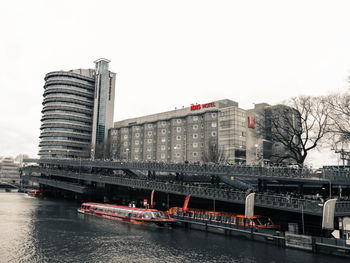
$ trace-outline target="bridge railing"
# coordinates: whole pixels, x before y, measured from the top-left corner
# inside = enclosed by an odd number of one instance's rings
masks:
[[[76,159],[66,159],[50,158],[48,159],[36,159],[37,163],[41,164],[64,165],[102,168],[115,169],[129,169],[155,171],[172,172],[186,173],[202,175],[221,175],[241,177],[262,178],[296,179],[306,179],[319,181],[325,183],[329,182],[334,183],[350,183],[350,171],[346,170],[337,170],[325,169],[317,171],[305,168],[271,167],[250,166],[240,165],[232,165],[214,164],[206,163],[202,164],[184,163],[147,162],[116,161],[102,160]]]

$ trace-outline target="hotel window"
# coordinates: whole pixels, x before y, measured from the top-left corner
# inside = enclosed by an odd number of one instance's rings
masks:
[[[212,118],[216,118],[217,116],[217,114],[216,113],[212,113],[211,116]]]
[[[193,148],[197,148],[198,147],[198,143],[194,142],[196,143],[193,143]]]
[[[193,138],[196,139],[198,138],[198,134],[196,132],[194,135],[193,133]]]
[[[181,140],[181,136],[177,136],[176,138],[177,140]]]
[[[124,139],[127,139],[128,137],[128,135],[124,135]]]
[[[217,123],[216,122],[212,122],[211,125],[211,127],[214,127],[212,128],[217,127]]]
[[[148,139],[147,141],[148,143],[152,143],[152,139]]]
[[[162,137],[161,140],[161,142],[166,142],[166,138],[164,137]]]
[[[193,116],[193,121],[197,121],[198,120],[198,116]]]
[[[153,124],[148,124],[148,128],[152,128],[153,126]]]
[[[152,149],[152,147],[148,146],[147,149],[147,150],[149,153]]]
[[[135,148],[135,153],[138,153],[139,152],[139,148]]]
[[[183,121],[181,119],[177,119],[177,123],[181,123]]]
[[[162,126],[165,126],[166,124],[165,120],[164,122],[163,120],[161,123]]]
[[[135,137],[139,137],[140,135],[141,134],[137,133],[136,132]]]
[[[166,129],[163,129],[161,130],[162,134],[166,134]]]
[[[139,130],[140,128],[141,127],[137,126],[136,125],[135,130]]]
[[[139,141],[137,140],[135,140],[135,145],[139,145]]]
[[[152,131],[148,131],[148,136],[152,136]]]
[[[176,147],[176,149],[181,149],[181,145],[179,144],[177,144]]]
[[[166,146],[165,145],[161,145],[161,149],[163,152],[166,148]]]
[[[212,133],[211,131],[211,136],[215,137],[217,134],[214,130]]]
[[[165,154],[163,152],[161,155],[161,159],[165,159]]]
[[[124,142],[124,146],[127,146],[128,144],[128,142]]]
[[[198,129],[198,125],[196,123],[194,126],[193,124],[193,129],[196,130]]]
[[[198,153],[197,152],[193,152],[193,156],[196,157],[198,156]]]
[[[181,127],[178,127],[176,128],[177,132],[181,132]]]

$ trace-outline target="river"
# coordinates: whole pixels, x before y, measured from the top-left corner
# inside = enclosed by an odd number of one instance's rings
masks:
[[[175,263],[179,262],[240,262],[299,263],[303,262],[332,263],[348,262],[347,259],[324,255],[310,253],[297,250],[281,248],[275,246],[243,239],[181,228],[162,228],[121,222],[78,214],[76,210],[79,204],[75,202],[49,199],[39,199],[20,193],[8,193],[0,192],[0,262],[140,262],[144,263],[163,262]]]

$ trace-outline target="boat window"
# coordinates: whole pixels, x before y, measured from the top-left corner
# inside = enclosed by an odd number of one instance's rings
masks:
[[[166,218],[166,217],[163,212],[159,211],[155,212],[152,212],[153,218]]]
[[[236,223],[237,225],[241,225],[242,223],[242,218],[237,217],[236,219]]]
[[[152,216],[153,215],[149,212],[145,212],[143,215],[143,218],[148,219],[150,219]]]

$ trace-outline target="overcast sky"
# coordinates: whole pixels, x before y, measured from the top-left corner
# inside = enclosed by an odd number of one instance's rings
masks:
[[[254,1],[186,0],[168,1],[164,0],[94,1],[44,1],[11,1],[2,1],[0,12],[0,68],[1,93],[0,100],[0,156],[16,155],[22,152],[36,158],[38,150],[44,79],[45,74],[51,71],[94,67],[93,61],[102,57],[111,60],[110,70],[117,73],[114,121],[166,111],[196,103],[204,103],[225,98],[237,101],[243,109],[253,108],[253,103],[265,102],[275,104],[297,95],[325,95],[333,91],[345,91],[349,85],[346,78],[350,75],[350,1],[280,1],[258,0]],[[328,164],[331,159],[323,153],[318,153],[308,161],[316,164],[321,159]]]

